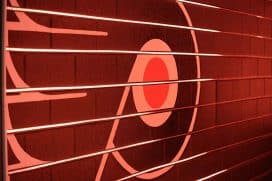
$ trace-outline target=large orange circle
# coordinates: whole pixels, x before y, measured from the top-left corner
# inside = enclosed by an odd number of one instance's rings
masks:
[[[177,80],[178,78],[177,68],[174,56],[172,55],[138,55],[134,64],[131,77],[131,80],[137,82],[142,82],[144,78],[146,71],[151,60],[161,60],[168,73],[169,80]],[[146,98],[145,91],[145,86],[134,86],[132,88],[134,101],[137,112],[143,112],[150,111],[154,110],[154,109]],[[171,112],[163,112],[165,113],[152,114],[150,115],[140,116],[144,123],[151,127],[158,127],[165,123],[171,114]],[[174,84],[167,84],[168,88],[167,93],[163,99],[162,103],[158,109],[163,109],[170,108],[174,107],[176,101],[178,89],[178,84],[176,83]],[[144,44],[140,51],[171,51],[170,47],[163,41],[158,39],[152,39]],[[166,81],[168,80],[163,80]]]

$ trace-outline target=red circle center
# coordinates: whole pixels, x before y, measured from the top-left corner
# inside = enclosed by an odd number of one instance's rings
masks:
[[[161,58],[155,57],[157,58],[152,58],[148,63],[145,70],[143,80],[144,82],[155,81],[164,81],[169,80],[169,77],[167,68],[165,64]],[[149,105],[153,108],[158,108],[162,106],[162,105],[165,101],[167,97],[169,88],[169,84],[164,84],[160,85],[153,85],[143,86],[144,94],[145,97]]]

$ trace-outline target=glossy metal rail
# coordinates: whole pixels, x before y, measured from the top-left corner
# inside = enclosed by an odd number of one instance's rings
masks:
[[[272,175],[272,169],[270,169],[264,172],[259,175],[255,176],[255,177],[250,179],[250,181],[259,181],[263,180],[263,178],[270,175],[271,177]]]
[[[128,145],[118,147],[101,151],[88,154],[65,159],[46,163],[39,165],[35,165],[30,167],[18,169],[16,170],[10,170],[9,173],[10,175],[25,172],[39,169],[53,166],[66,163],[80,160],[90,158],[101,155],[113,152],[120,151],[133,148],[150,144],[164,141],[179,138],[188,135],[192,135],[202,133],[213,129],[225,127],[238,124],[240,123],[263,118],[270,117],[272,116],[272,114],[266,114],[268,115],[264,115],[242,120],[224,124],[219,125],[210,127],[203,129],[186,133],[157,139],[140,142]],[[199,156],[202,155],[201,153]]]
[[[231,9],[218,6],[210,4],[197,2],[193,1],[185,0],[178,0],[176,1],[180,2],[193,5],[198,6],[209,8],[221,10],[233,13],[245,15],[261,19],[263,19],[267,20],[272,21],[272,18],[259,15],[245,12]]]
[[[259,159],[261,159],[265,158],[269,156],[271,156],[272,151],[268,151],[264,153],[263,153],[252,158],[245,161],[243,161],[239,163],[227,168],[214,173],[202,178],[201,178],[196,181],[202,181],[210,179],[214,177],[230,171],[233,169],[241,167],[241,166],[249,164]]]
[[[213,57],[226,57],[241,58],[268,59],[272,59],[272,56],[249,55],[222,54],[214,53],[202,53],[184,52],[180,52],[160,51],[144,51],[124,50],[103,50],[83,49],[47,49],[27,48],[22,48],[8,47],[7,46],[6,51],[12,52],[33,53],[57,53],[84,54],[127,54],[148,55],[171,55],[188,56],[192,56]]]
[[[171,108],[161,109],[149,111],[141,112],[116,116],[100,118],[96,118],[87,120],[76,121],[70,122],[61,123],[53,124],[39,126],[20,128],[14,129],[10,129],[5,132],[8,134],[14,134],[25,133],[44,130],[61,128],[89,124],[100,122],[112,121],[118,119],[123,120],[123,119],[135,117],[149,115],[161,113],[174,111],[197,108],[206,107],[210,106],[227,104],[231,103],[240,102],[251,100],[256,100],[260,99],[271,98],[272,96],[272,95],[268,95],[270,96],[262,96],[245,98],[241,99],[237,99],[229,101],[215,102],[211,103],[203,104],[188,106]]]
[[[169,80],[155,81],[135,82],[122,83],[106,84],[94,85],[74,86],[70,86],[50,87],[40,87],[24,88],[20,88],[8,89],[7,88],[6,93],[10,94],[14,94],[30,92],[40,92],[61,91],[69,91],[86,90],[93,89],[110,88],[127,87],[138,86],[159,85],[169,84],[186,83],[200,82],[221,81],[243,80],[264,79],[272,79],[272,76],[249,76],[245,77],[239,77],[219,78],[215,78],[217,79],[211,78],[190,79],[176,80]]]
[[[243,144],[260,140],[271,137],[272,135],[272,133],[268,133],[268,134],[263,135],[252,138],[237,142],[233,144],[231,144],[221,147],[205,152],[195,155],[194,156],[179,160],[174,162],[170,162],[165,164],[157,165],[159,166],[154,167],[144,170],[137,172],[126,177],[124,177],[120,179],[118,179],[118,181],[122,181],[130,179],[146,173],[150,172],[163,168],[174,165],[180,164],[193,159],[209,154],[224,150],[237,146]]]
[[[159,81],[139,82],[134,82],[110,84],[99,85],[79,86],[74,86],[50,87],[46,87],[26,88],[7,89],[6,92],[7,93],[15,93],[34,92],[38,92],[47,91],[45,92],[54,91],[66,91],[85,90],[92,89],[111,88],[126,87],[139,86],[158,85],[171,84],[186,83],[201,82],[210,81],[213,79],[189,79],[185,80],[177,80]]]
[[[224,31],[213,29],[204,28],[188,26],[179,25],[162,23],[156,22],[151,22],[136,20],[121,19],[117,18],[105,17],[98,16],[86,15],[73,13],[54,11],[38,9],[23,8],[17,7],[7,7],[7,10],[23,12],[28,13],[44,14],[49,15],[62,16],[74,18],[88,19],[93,20],[106,21],[124,23],[136,24],[145,25],[155,26],[171,28],[181,29],[199,31],[205,32],[220,33],[238,36],[243,36],[255,38],[272,40],[272,37],[250,34],[245,33],[233,32]]]

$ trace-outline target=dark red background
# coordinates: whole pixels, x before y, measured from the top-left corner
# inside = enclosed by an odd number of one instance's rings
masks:
[[[52,86],[88,85],[105,83],[126,82],[135,58],[135,55],[96,55],[11,53],[14,63],[23,80],[33,87]],[[124,49],[139,50],[143,42],[154,37],[160,36],[160,30],[155,28],[149,29],[144,32],[135,25],[128,25],[120,23],[108,23],[53,16],[37,15],[29,14],[35,21],[46,26],[108,31],[113,35],[106,38],[64,35],[30,32],[9,32],[9,47],[16,47],[90,49]],[[88,96],[84,98],[16,104],[9,106],[12,122],[16,128],[111,116],[116,114],[123,88],[99,90],[88,90]],[[260,141],[244,144],[177,165],[168,172],[159,178],[159,180],[191,180],[200,178],[229,167],[238,166],[215,178],[226,180],[245,180],[259,175],[271,169],[272,153],[258,159],[252,158],[272,150],[272,137]],[[102,123],[31,133],[21,134],[17,136],[23,148],[32,155],[43,160],[57,160],[97,151],[105,149],[106,142],[113,122]],[[174,24],[179,22],[171,8],[167,8],[168,3],[173,4],[174,0],[148,0],[140,2],[125,0],[69,0],[65,1],[47,0],[19,0],[21,7],[44,9],[93,15],[160,22]],[[224,11],[185,4],[190,15],[194,26],[199,27],[266,36],[272,36],[272,25],[271,21]],[[182,158],[271,132],[272,128],[271,116],[264,119],[257,119],[193,135],[187,148]],[[271,98],[262,98],[253,100],[236,102],[222,105],[199,108],[195,130],[203,129],[209,127],[272,113]],[[272,95],[272,80],[268,78],[254,78],[242,80],[205,82],[201,84],[200,104],[204,104],[260,96],[267,96]],[[196,32],[200,52],[226,54],[272,56],[272,41],[255,38],[203,32]],[[233,77],[242,78],[250,76],[272,76],[271,60],[250,58],[208,57],[201,57],[201,78],[228,78]],[[95,177],[101,157],[92,158],[12,176],[11,180],[91,180]],[[272,2],[267,0],[248,0],[244,1],[230,0],[202,0],[201,2],[217,5],[223,7],[260,15],[272,18]],[[151,161],[149,157],[135,154],[132,149],[122,152],[140,170],[168,162],[168,156],[163,152],[156,152]],[[145,133],[141,124],[121,133],[118,137],[123,145],[150,139],[156,137],[148,127]],[[111,155],[106,164],[102,180],[112,180],[128,175]],[[144,154],[164,146],[155,144],[147,149],[143,148],[136,152]],[[172,48],[181,51],[192,51],[192,47],[186,44]],[[15,163],[16,159],[9,148],[9,163]],[[179,30],[182,38],[189,39],[187,30]],[[195,74],[182,70],[188,78],[193,78]],[[16,17],[9,11],[8,20],[15,21]],[[7,81],[7,88],[14,87],[8,76]],[[170,145],[169,148],[175,148],[169,141],[161,144]],[[158,10],[156,14],[152,14],[155,5]],[[127,35],[121,36],[127,32],[134,32]],[[237,165],[245,161],[249,161],[242,165]],[[193,100],[188,100],[189,105]],[[132,108],[127,113],[133,112]]]

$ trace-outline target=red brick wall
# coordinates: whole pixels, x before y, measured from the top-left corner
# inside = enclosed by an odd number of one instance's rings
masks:
[[[213,178],[243,180],[256,177],[270,170],[272,158],[272,140],[270,136],[251,141],[246,141],[271,133],[272,129],[271,113],[272,89],[272,68],[271,59],[244,57],[223,57],[200,57],[201,78],[211,78],[216,80],[201,83],[200,104],[212,104],[198,108],[194,131],[212,128],[192,135],[192,136],[181,159],[205,152],[210,153],[200,157],[177,165],[157,179],[162,180],[195,180],[225,169],[229,170]],[[27,13],[35,22],[48,27],[105,31],[110,34],[105,37],[55,34],[30,31],[9,31],[8,38],[9,47],[63,49],[94,49],[139,50],[146,41],[155,38],[160,38],[167,42],[173,51],[184,52],[194,52],[190,31],[181,29],[170,29],[150,26],[62,17]],[[11,52],[12,61],[22,80],[31,87],[44,87],[107,84],[128,82],[127,81],[137,55],[101,54],[63,54]],[[115,116],[125,87],[120,88],[94,89],[80,91],[50,92],[46,94],[75,93],[88,93],[83,97],[70,99],[34,101],[8,104],[8,111],[13,128],[20,128]],[[37,159],[52,162],[104,150],[114,121],[107,121],[92,124],[16,134],[16,139],[25,152]],[[99,16],[186,25],[186,20],[174,0],[143,0],[139,1],[119,0],[70,0],[64,1],[18,0],[21,7],[68,12]],[[226,11],[185,4],[194,26],[228,32],[237,32],[243,34],[250,34],[268,37],[272,37],[272,21]],[[272,40],[246,36],[196,31],[196,35],[200,53],[206,53],[228,55],[255,55],[267,57],[272,56]],[[173,116],[162,127],[152,128],[145,125],[139,117],[122,119],[118,128],[114,143],[119,146],[185,133],[190,123],[193,108],[173,112]],[[98,156],[72,162],[11,175],[11,180],[93,180],[96,175],[102,156]],[[139,170],[145,169],[169,162],[176,153],[185,137],[177,138],[126,150],[121,152],[131,165]],[[216,0],[198,0],[198,2],[206,3],[272,18],[272,2],[265,0],[230,1]],[[176,56],[179,79],[196,79],[195,56]],[[179,92],[176,107],[192,106],[195,100],[196,83],[181,83],[179,87]],[[113,180],[129,175],[110,153],[101,180]],[[136,112],[131,92],[123,114],[130,114]],[[9,143],[8,155],[9,165],[20,163]],[[15,85],[7,71],[7,88],[21,88]],[[13,11],[8,11],[8,21],[18,21]],[[223,146],[235,145],[224,149]],[[15,95],[9,93],[7,97]]]

